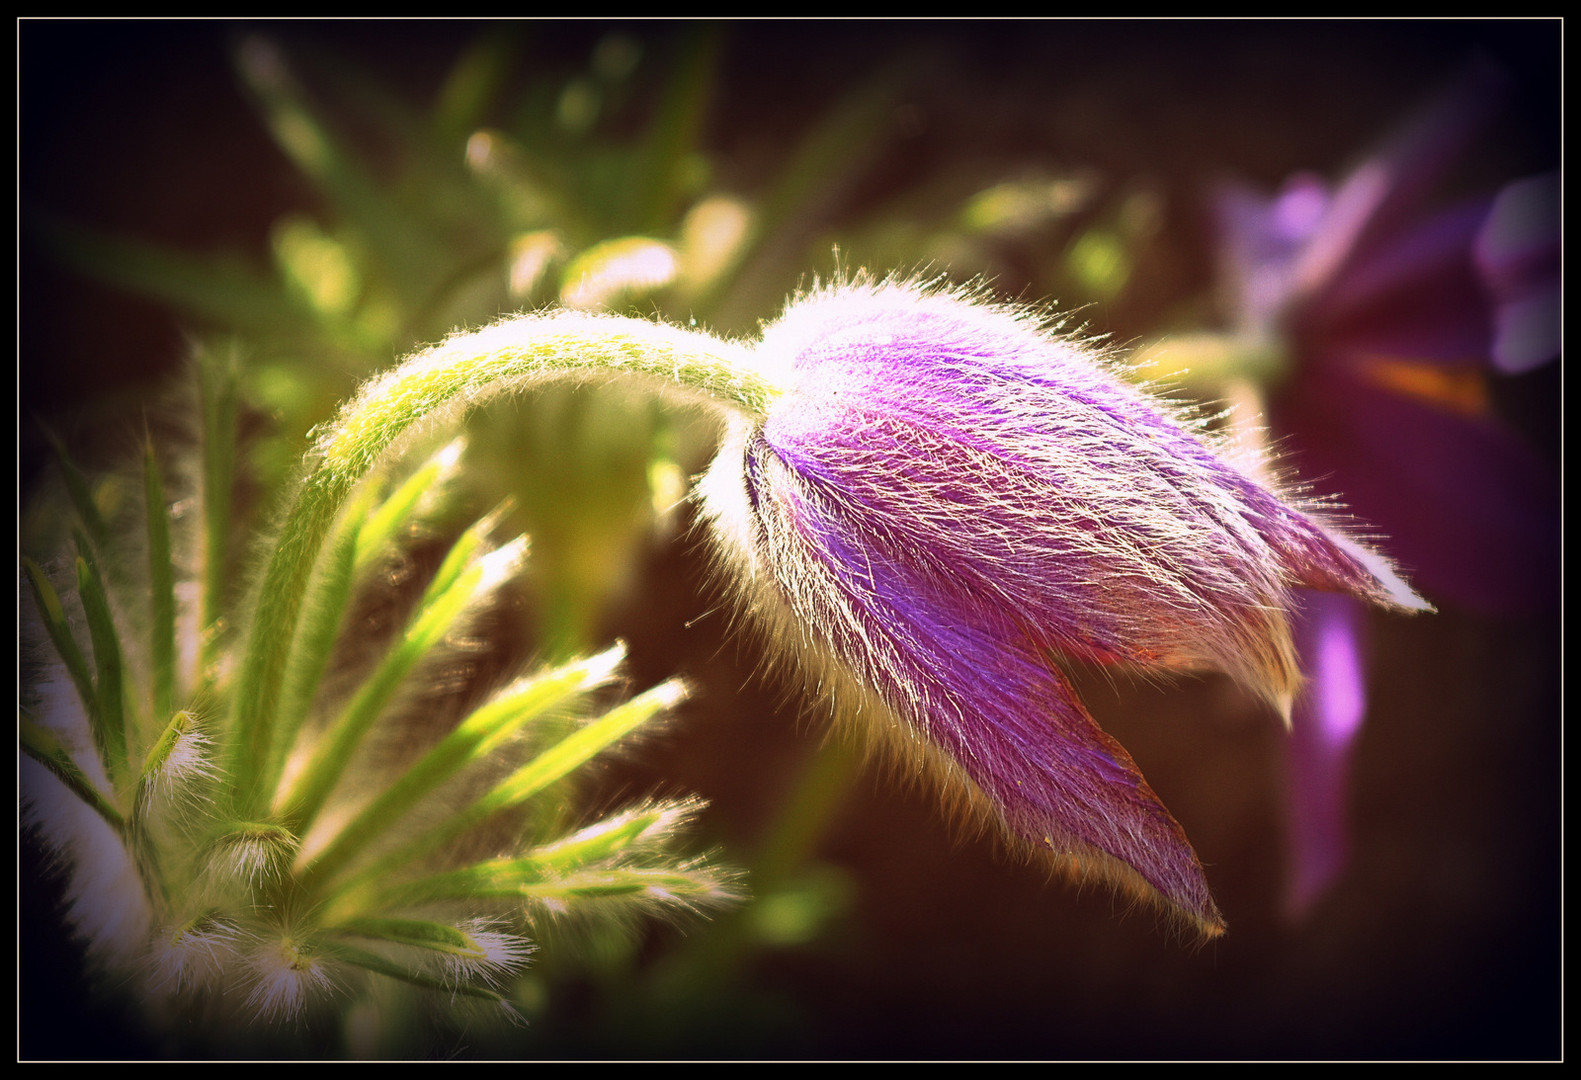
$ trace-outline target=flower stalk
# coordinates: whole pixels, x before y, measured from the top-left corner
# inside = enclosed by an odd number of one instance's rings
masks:
[[[244,654],[234,725],[247,739],[236,742],[226,770],[232,778],[238,809],[245,813],[260,809],[267,791],[256,765],[274,758],[281,671],[301,613],[301,602],[308,576],[340,510],[358,482],[396,441],[418,424],[448,409],[476,407],[492,396],[542,380],[571,376],[594,380],[631,376],[696,402],[727,403],[747,413],[762,413],[774,389],[740,359],[740,348],[703,335],[648,322],[563,312],[547,316],[524,316],[448,340],[367,386],[317,441],[313,465],[284,524],[260,594],[248,648]]]

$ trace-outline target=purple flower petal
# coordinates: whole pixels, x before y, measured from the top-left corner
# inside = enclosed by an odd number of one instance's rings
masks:
[[[1488,354],[1493,336],[1485,289],[1471,258],[1471,246],[1487,214],[1487,202],[1478,200],[1413,226],[1402,226],[1388,244],[1356,255],[1346,273],[1308,300],[1292,322],[1291,332],[1298,340],[1315,343],[1340,342],[1351,352],[1425,360],[1475,363]],[[1304,359],[1322,360],[1321,350],[1314,346]]]
[[[1323,223],[1300,258],[1297,273],[1303,293],[1314,294],[1349,271],[1350,259],[1381,244],[1419,209],[1425,197],[1504,105],[1510,94],[1510,79],[1492,63],[1475,63],[1455,82],[1404,122],[1337,187]]]
[[[1475,259],[1497,304],[1496,319],[1497,332],[1492,355],[1494,366],[1509,374],[1525,372],[1557,357],[1560,351],[1560,264],[1559,175],[1553,173],[1512,183],[1501,191],[1475,243]]]
[[[1351,745],[1362,724],[1367,707],[1363,609],[1351,598],[1335,594],[1306,593],[1296,620],[1296,637],[1307,681],[1294,706],[1291,737],[1286,745],[1288,866],[1287,911],[1294,919],[1302,919],[1342,873],[1349,857],[1348,798],[1348,764]]]
[[[1122,884],[1156,892],[1211,933],[1222,925],[1190,846],[1122,749],[1092,723],[1052,660],[1055,655],[1168,668],[1224,670],[1286,711],[1299,678],[1287,621],[1292,586],[1305,583],[1397,607],[1422,607],[1386,561],[1282,500],[1218,453],[1219,448],[1157,400],[1125,383],[1087,348],[1051,336],[1027,315],[909,284],[838,287],[801,300],[766,332],[759,354],[787,390],[758,429],[740,431],[722,450],[705,492],[727,554],[756,580],[756,607],[807,655],[821,686],[831,679],[970,805],[989,808],[1014,838]]]
[[[903,539],[875,531],[864,512],[849,505],[847,494],[807,480],[760,439],[748,448],[748,474],[753,480],[765,549],[775,554],[776,582],[788,598],[797,621],[858,685],[876,692],[884,708],[867,710],[909,767],[930,772],[953,795],[1002,822],[1023,845],[1050,852],[1067,871],[1095,874],[1144,895],[1160,894],[1191,916],[1205,933],[1218,933],[1224,927],[1198,863],[1180,827],[1157,799],[1126,752],[1091,720],[1069,685],[1011,611],[984,604],[926,552],[906,552]]]
[[[1509,300],[1499,305],[1495,314],[1496,335],[1492,353],[1493,365],[1504,373],[1513,375],[1525,373],[1557,358],[1561,350],[1560,314],[1561,292],[1557,283],[1547,289]]]
[[[1295,267],[1300,254],[1324,220],[1331,200],[1326,184],[1308,173],[1292,176],[1278,194],[1270,198],[1238,184],[1224,185],[1213,199],[1219,235],[1220,275],[1228,294],[1223,298],[1227,309],[1235,313],[1238,331],[1255,337],[1275,332],[1296,289]]]

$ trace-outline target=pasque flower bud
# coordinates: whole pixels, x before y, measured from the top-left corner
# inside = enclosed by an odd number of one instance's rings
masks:
[[[797,300],[765,333],[756,355],[765,377],[781,389],[763,415],[736,421],[702,488],[704,503],[728,576],[776,641],[797,653],[811,684],[900,753],[906,770],[929,774],[974,810],[998,821],[1019,848],[1043,851],[1077,876],[1094,875],[1140,895],[1161,899],[1212,935],[1224,925],[1190,844],[1123,748],[1090,718],[1061,665],[1064,660],[1225,672],[1287,713],[1300,676],[1288,626],[1295,586],[1332,590],[1401,610],[1425,607],[1386,560],[1260,478],[1262,462],[1236,460],[1229,446],[1166,402],[1124,381],[1114,361],[1088,344],[1060,336],[1036,315],[960,292],[889,280],[829,286]]]

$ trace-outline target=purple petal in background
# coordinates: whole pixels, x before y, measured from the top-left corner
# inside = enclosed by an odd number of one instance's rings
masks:
[[[1554,173],[1511,183],[1501,191],[1475,243],[1475,258],[1496,304],[1496,336],[1492,353],[1493,366],[1511,375],[1524,372],[1556,358],[1560,351],[1560,177]]]
[[[1463,157],[1510,97],[1510,77],[1494,64],[1474,62],[1459,79],[1401,125],[1338,185],[1323,223],[1300,258],[1297,274],[1303,294],[1312,295],[1348,272],[1351,259],[1381,245],[1386,246],[1402,222],[1410,221],[1456,161]]]
[[[1524,442],[1495,422],[1448,408],[1442,402],[1395,392],[1363,377],[1363,365],[1327,364],[1322,378],[1300,378],[1281,398],[1273,415],[1288,462],[1327,490],[1341,491],[1346,509],[1379,535],[1416,583],[1428,592],[1483,611],[1520,615],[1551,608],[1558,602],[1558,483],[1551,469]]]
[[[1471,258],[1472,243],[1487,214],[1487,201],[1478,200],[1401,229],[1386,244],[1355,255],[1343,276],[1336,279],[1293,314],[1289,332],[1307,346],[1302,351],[1304,363],[1319,364],[1329,360],[1324,347],[1342,345],[1347,351],[1431,361],[1479,364],[1491,348],[1492,324],[1485,290]]]
[[[1348,765],[1351,746],[1366,713],[1365,613],[1354,599],[1338,594],[1305,593],[1295,623],[1295,634],[1307,683],[1296,699],[1286,751],[1287,912],[1293,919],[1303,919],[1344,870],[1349,858]]]

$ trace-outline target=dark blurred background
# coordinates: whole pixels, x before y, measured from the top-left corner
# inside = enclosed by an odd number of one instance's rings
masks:
[[[1432,617],[1375,621],[1373,702],[1353,770],[1354,863],[1332,893],[1299,924],[1281,915],[1280,730],[1276,719],[1225,681],[1204,677],[1164,687],[1094,680],[1081,688],[1093,712],[1130,750],[1199,851],[1231,930],[1206,947],[1182,941],[1148,911],[1124,912],[1103,888],[1078,890],[1002,858],[990,840],[956,835],[931,798],[868,768],[847,789],[814,851],[840,909],[810,942],[744,953],[730,986],[678,1032],[617,1023],[596,986],[566,988],[562,1031],[531,1030],[520,1047],[456,1047],[455,1053],[604,1057],[1161,1058],[1556,1058],[1561,1052],[1559,629],[1557,595],[1552,611],[1502,619],[1446,605]],[[1160,219],[1125,290],[1077,297],[1088,328],[1128,343],[1202,316],[1214,269],[1204,195],[1226,175],[1271,190],[1296,169],[1337,177],[1398,118],[1481,54],[1514,74],[1515,104],[1453,178],[1469,192],[1557,166],[1561,25],[1554,22],[754,22],[721,26],[717,81],[701,136],[720,189],[751,194],[770,187],[784,147],[887,66],[897,72],[882,141],[813,212],[795,243],[822,254],[764,271],[763,297],[794,291],[802,274],[832,272],[831,241],[854,266],[885,255],[865,220],[901,220],[1006,177],[1090,172],[1105,192],[1147,191]],[[47,221],[263,263],[275,221],[315,199],[239,87],[232,54],[247,34],[264,33],[288,56],[335,57],[417,104],[430,100],[464,46],[501,26],[450,22],[247,23],[26,21],[19,24],[19,444],[24,497],[48,466],[36,419],[63,433],[86,461],[109,461],[135,443],[140,403],[181,368],[193,317],[81,273],[54,256],[35,225]],[[762,841],[787,793],[822,752],[824,728],[779,681],[760,679],[752,644],[731,633],[695,545],[684,538],[654,550],[609,627],[630,642],[637,685],[681,672],[702,689],[665,738],[607,776],[611,792],[696,791],[711,800],[703,835],[730,853]],[[22,844],[19,1052],[22,1057],[139,1056],[163,1052],[85,987],[36,850]],[[662,57],[696,27],[673,23],[549,22],[517,25],[523,82],[572,76],[613,32]],[[1558,364],[1501,388],[1506,417],[1553,461],[1558,451]],[[994,251],[992,288],[1005,295],[1064,301],[1042,261],[1060,252],[1029,240]],[[655,931],[646,952],[654,965],[713,928],[702,923]],[[765,306],[714,314],[719,329],[743,335],[778,311]],[[640,80],[629,113],[641,118]]]

